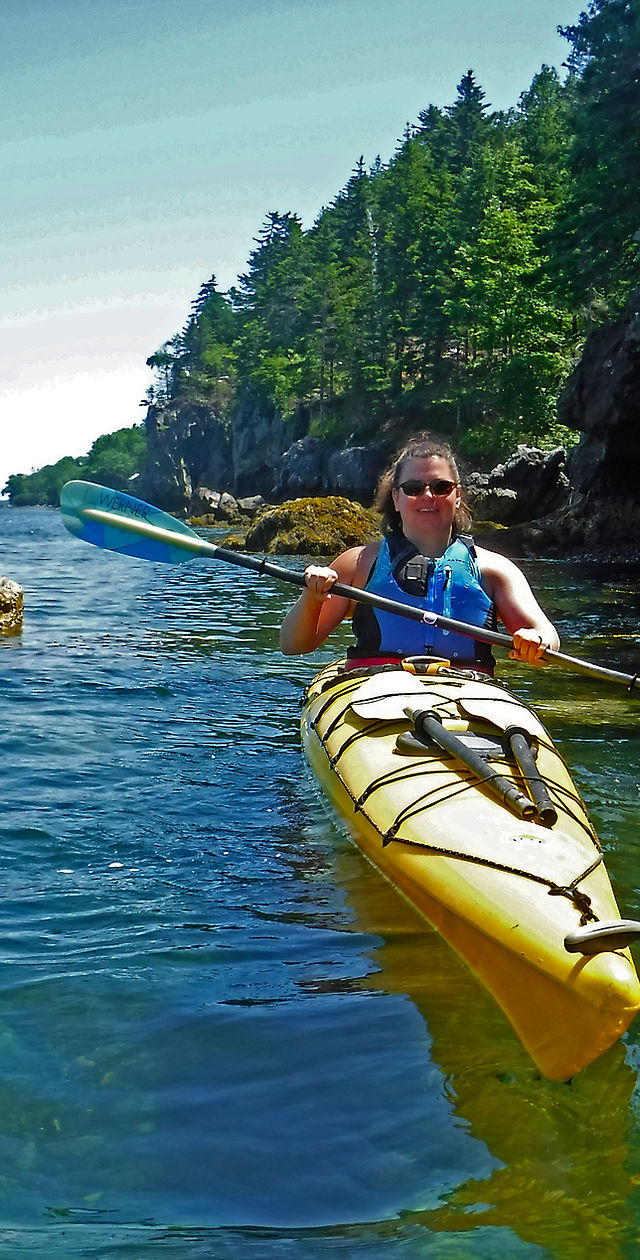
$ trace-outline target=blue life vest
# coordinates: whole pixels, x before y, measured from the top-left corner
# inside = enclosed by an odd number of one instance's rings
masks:
[[[472,538],[468,535],[456,536],[441,557],[429,558],[419,555],[417,549],[402,536],[392,535],[382,541],[377,558],[365,588],[372,593],[480,627],[496,627],[495,606],[481,584],[481,576]],[[353,616],[353,626],[357,644],[348,651],[349,658],[372,658],[378,655],[395,655],[402,656],[427,655],[442,656],[458,664],[479,664],[491,670],[495,664],[489,645],[465,636],[407,619],[383,610],[358,604]]]

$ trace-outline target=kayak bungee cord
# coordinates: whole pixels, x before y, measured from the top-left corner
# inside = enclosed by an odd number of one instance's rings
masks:
[[[335,693],[335,680],[326,686],[327,697],[320,705],[312,725],[314,729],[326,715],[329,719],[323,737],[325,742],[336,732],[343,720],[343,713],[340,707],[333,718],[329,717],[329,711],[335,703],[358,692],[363,676],[370,677],[376,671],[368,670],[363,673],[350,670],[344,675],[339,697]],[[600,846],[590,821],[580,816],[581,800],[575,788],[571,790],[554,782],[550,786],[555,798],[556,804],[584,831],[599,851]],[[353,801],[356,813],[377,788],[418,776],[429,765],[428,744],[423,744],[424,754],[420,762],[407,774],[404,767],[398,767],[372,780],[358,799]],[[460,762],[472,776],[461,781],[461,786],[450,787],[438,798],[433,792],[422,796],[414,804],[424,803],[424,809],[451,799],[466,787],[471,789],[477,787],[488,776],[478,774],[475,766],[471,766],[466,758],[459,757]],[[366,729],[353,729],[329,760],[330,769],[334,770],[342,757],[360,738],[366,738],[372,729],[381,729],[390,722],[388,714],[381,727],[378,723]],[[379,694],[369,702],[371,707],[385,700],[398,700],[397,693]],[[439,706],[446,717],[446,705],[451,703],[451,697],[442,696],[438,704],[433,706],[432,712],[436,713]],[[550,751],[556,751],[546,731],[545,738],[538,737],[538,744]],[[488,702],[488,712],[496,704],[504,703],[506,692],[496,697],[491,697]],[[398,711],[392,719],[397,723],[406,721],[406,710]],[[556,818],[548,818],[544,825],[553,826],[557,820],[557,813],[551,802],[547,802]],[[382,666],[379,673],[389,673],[393,667]],[[395,837],[387,832],[383,844]],[[460,671],[460,676],[466,676],[473,671]],[[359,712],[367,703],[360,700]],[[501,688],[502,684],[495,682],[494,686]]]
[[[591,832],[586,831],[598,852],[593,862],[568,885],[560,885],[554,880],[544,876],[474,854],[424,841],[418,841],[398,835],[398,831],[403,823],[426,812],[431,808],[449,801],[477,787],[479,782],[470,777],[449,788],[438,796],[438,787],[429,793],[425,793],[397,817],[381,838],[383,848],[394,842],[416,848],[438,856],[455,859],[485,867],[531,881],[547,888],[550,896],[566,896],[579,912],[581,926],[597,921],[588,895],[579,891],[577,886],[602,864],[602,853],[597,841]],[[346,782],[339,775],[342,786],[353,802],[355,813],[359,812],[375,827],[375,822],[360,802],[353,797]],[[418,776],[421,768],[417,765],[410,774],[403,774],[399,770],[388,776],[387,782],[402,781]],[[371,791],[382,786],[382,780],[372,782]]]
[[[449,846],[434,844],[425,839],[414,839],[397,834],[403,824],[424,814],[433,808],[471,791],[481,784],[481,780],[471,772],[470,776],[448,785],[443,792],[437,785],[433,790],[423,793],[398,813],[383,835],[378,832],[383,849],[393,843],[404,845],[441,857],[458,860],[531,881],[546,888],[549,895],[566,897],[580,914],[580,927],[597,922],[590,897],[577,887],[603,863],[602,851],[594,833],[582,824],[596,852],[595,859],[568,884],[562,885],[550,877]],[[372,827],[378,830],[375,820],[364,807],[365,801],[377,789],[395,782],[404,782],[429,769],[429,755],[406,774],[406,767],[401,767],[371,781],[364,798],[355,798],[343,776],[335,768],[342,755],[361,737],[368,737],[372,731],[371,725],[366,731],[350,731],[346,741],[329,760],[332,771],[336,773],[344,790],[353,803],[354,813],[360,813]],[[323,734],[323,742],[336,733],[344,719],[344,709],[331,721]],[[322,714],[327,715],[333,701],[355,690],[351,685],[340,689],[340,696],[332,695],[322,706]],[[563,805],[565,812],[572,816],[572,811]],[[317,726],[319,713],[312,725]],[[374,727],[389,725],[381,722]],[[425,744],[425,755],[429,751]]]

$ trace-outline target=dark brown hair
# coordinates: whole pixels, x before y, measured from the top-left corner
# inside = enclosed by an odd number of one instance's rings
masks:
[[[395,456],[388,468],[382,475],[378,484],[375,500],[375,506],[382,518],[382,529],[385,534],[402,532],[401,518],[394,505],[392,491],[398,488],[402,479],[402,470],[409,459],[439,457],[447,462],[451,476],[458,486],[460,501],[454,517],[454,532],[459,533],[468,529],[471,523],[471,513],[460,485],[460,479],[456,460],[448,443],[430,434],[423,434],[411,439]]]

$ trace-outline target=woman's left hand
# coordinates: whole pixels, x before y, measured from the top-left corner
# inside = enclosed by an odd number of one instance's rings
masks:
[[[538,631],[528,628],[521,628],[513,633],[513,648],[509,653],[510,658],[534,665],[544,665],[544,654],[550,646]]]

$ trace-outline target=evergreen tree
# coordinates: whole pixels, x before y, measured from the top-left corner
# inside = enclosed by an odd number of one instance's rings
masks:
[[[377,207],[373,195],[373,181],[360,158],[346,186],[327,213],[336,245],[340,272],[340,292],[336,310],[336,332],[338,349],[345,376],[345,387],[357,412],[370,413],[371,396],[380,388],[384,375],[384,353],[381,343],[380,301],[378,267]]]
[[[592,0],[587,11],[582,13],[578,23],[561,31],[571,44],[569,67],[574,77],[575,95],[574,133],[569,160],[571,183],[556,239],[559,256],[559,284],[583,300],[600,295],[614,307],[623,301],[630,285],[638,282],[638,231],[640,227],[640,211],[638,205],[638,174],[640,166],[640,6],[637,0]]]
[[[538,439],[552,418],[558,385],[568,364],[566,348],[567,322],[563,311],[554,304],[540,246],[552,220],[554,209],[535,184],[533,167],[523,157],[514,138],[507,141],[493,154],[483,153],[484,182],[488,193],[475,240],[459,245],[453,267],[452,297],[447,304],[467,370],[456,387],[469,423],[474,424],[482,417],[487,424],[497,426],[504,438],[519,434]]]
[[[316,429],[321,434],[328,434],[336,423],[335,410],[336,397],[345,391],[347,384],[339,341],[339,315],[341,296],[341,270],[338,245],[329,214],[322,213],[306,239],[308,245],[306,279],[301,295],[301,320],[303,327],[304,351],[309,367],[309,402],[318,401],[318,415]]]
[[[240,277],[238,290],[234,294],[240,329],[236,345],[240,376],[245,385],[286,412],[291,411],[304,392],[306,384],[305,364],[296,345],[303,331],[300,322],[301,296],[305,280],[305,241],[299,217],[290,213],[270,212],[256,241],[256,249],[251,253],[247,272]]]
[[[560,82],[557,72],[551,67],[543,65],[528,89],[521,94],[517,109],[513,115],[512,127],[532,168],[532,177],[549,200],[556,204],[566,192],[568,177],[567,167],[571,133],[569,114],[573,93],[573,80],[567,85]]]
[[[179,376],[179,369],[182,350],[182,341],[179,333],[170,339],[163,343],[161,347],[146,360],[146,365],[155,372],[155,381],[152,390],[152,396],[148,401],[163,403],[168,401],[174,396]]]
[[[452,198],[450,177],[432,147],[432,133],[423,128],[406,136],[381,185],[379,197],[381,220],[380,277],[386,333],[385,340],[391,355],[390,382],[393,397],[416,379],[426,382],[439,360],[447,337],[443,306],[443,278],[450,261],[449,239]]]
[[[445,112],[450,122],[447,135],[448,149],[448,158],[451,169],[459,173],[472,162],[477,151],[487,137],[489,125],[486,115],[485,93],[476,82],[473,71],[469,69],[457,86],[457,98],[453,105],[448,107]]]
[[[233,348],[236,332],[236,320],[231,302],[217,289],[215,275],[201,287],[192,307],[190,317],[179,338],[179,356],[176,364],[173,394],[193,400],[208,401],[220,407],[230,400],[234,376],[235,354]]]
[[[388,166],[378,159],[368,171],[361,157],[345,186],[306,233],[295,213],[268,213],[239,284],[225,296],[218,292],[214,277],[201,286],[184,330],[151,357],[166,397],[174,401],[196,397],[230,406],[247,390],[286,417],[295,415],[316,433],[338,439],[355,430],[362,439],[385,425],[431,424],[454,434],[463,448],[498,456],[516,440],[542,440],[554,421],[554,397],[573,348],[575,313],[554,269],[558,235],[556,216],[567,214],[576,178],[569,159],[575,103],[582,76],[595,60],[590,53],[581,69],[573,65],[568,84],[562,84],[555,71],[544,65],[513,110],[493,114],[471,70],[460,80],[455,101],[444,110],[430,104],[408,128]],[[610,10],[623,0],[609,0]]]

